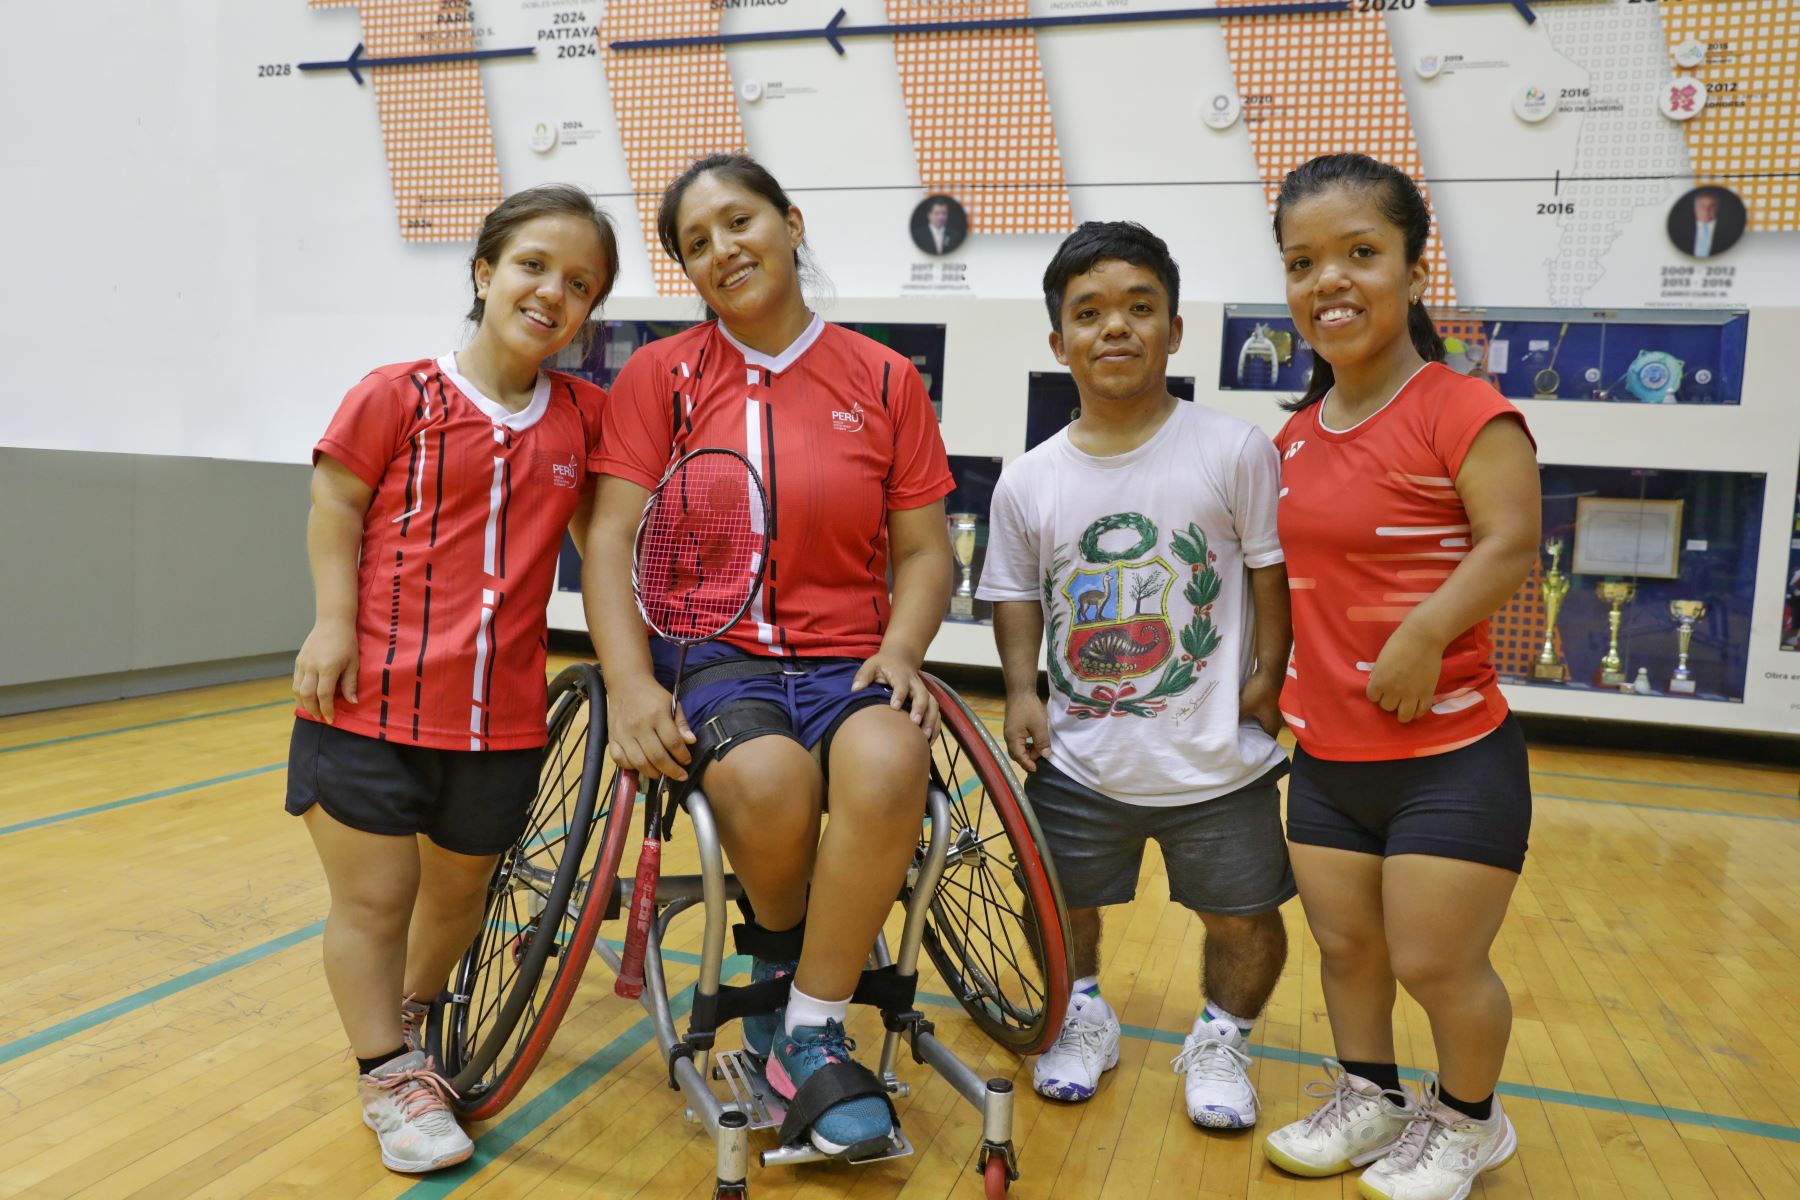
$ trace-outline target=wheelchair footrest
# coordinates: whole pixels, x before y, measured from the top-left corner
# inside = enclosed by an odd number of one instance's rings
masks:
[[[715,1057],[714,1078],[724,1080],[731,1098],[728,1106],[744,1114],[751,1130],[779,1127],[786,1118],[786,1102],[767,1081],[760,1062],[743,1050],[720,1051]]]
[[[896,1128],[891,1134],[888,1143],[881,1149],[855,1157],[827,1155],[818,1150],[808,1140],[786,1145],[761,1153],[758,1157],[761,1166],[786,1166],[825,1161],[843,1161],[859,1165],[908,1156],[914,1152],[914,1148],[903,1132]]]

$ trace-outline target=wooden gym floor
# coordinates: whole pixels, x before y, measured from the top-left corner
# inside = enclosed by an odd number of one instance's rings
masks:
[[[667,1088],[640,1009],[614,998],[604,964],[591,965],[567,1022],[518,1104],[480,1129],[472,1164],[418,1180],[384,1171],[353,1104],[353,1071],[319,966],[325,887],[307,836],[281,809],[290,708],[284,680],[268,680],[0,720],[0,1197],[708,1197],[712,1151]],[[1518,1158],[1479,1182],[1475,1197],[1603,1200],[1800,1198],[1800,813],[1794,771],[1548,748],[1532,750],[1537,802],[1532,854],[1495,954],[1518,1013],[1501,1092],[1521,1139]],[[1108,921],[1102,986],[1127,1026],[1121,1064],[1086,1106],[1052,1105],[1031,1095],[1029,1066],[990,1046],[955,1007],[926,1005],[945,1040],[980,1072],[1018,1080],[1019,1197],[1354,1198],[1354,1176],[1311,1182],[1286,1178],[1264,1162],[1254,1134],[1204,1133],[1187,1123],[1171,1061],[1198,1008],[1199,923],[1172,905],[1152,848],[1136,904]],[[900,1107],[916,1155],[867,1168],[750,1169],[755,1198],[981,1196],[971,1165],[980,1121],[942,1082],[902,1059],[913,1093]],[[1295,951],[1254,1039],[1265,1131],[1294,1118],[1330,1042],[1318,985],[1317,956],[1295,901],[1286,911]],[[1430,1067],[1432,1046],[1421,1012],[1403,995],[1397,1021],[1403,1066]],[[864,1013],[852,1022],[866,1052],[880,1043],[879,1021]],[[673,844],[669,870],[690,870],[691,838]],[[675,949],[692,951],[698,922],[677,924]],[[693,982],[693,967],[670,962],[671,990]],[[921,991],[942,992],[927,963]]]

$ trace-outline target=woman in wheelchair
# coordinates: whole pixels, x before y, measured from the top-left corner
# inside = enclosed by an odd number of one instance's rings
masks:
[[[953,575],[942,501],[954,486],[929,398],[908,359],[809,311],[802,290],[804,218],[769,173],[745,155],[717,155],[697,161],[665,190],[658,216],[659,237],[715,318],[637,350],[618,377],[602,419],[601,476],[582,580],[587,616],[607,687],[611,758],[621,767],[703,788],[755,917],[743,946],[753,954],[753,983],[793,975],[786,1010],[744,1018],[744,1047],[765,1062],[769,1082],[797,1111],[814,1112],[809,1139],[823,1153],[859,1156],[885,1145],[893,1128],[893,1108],[873,1075],[852,1064],[844,1023],[850,998],[913,858],[923,814],[937,706],[919,671],[946,607]],[[630,590],[634,531],[648,495],[673,460],[704,445],[737,449],[757,468],[769,496],[769,561],[762,589],[738,624],[687,654],[680,713],[670,714],[675,649],[649,638]]]

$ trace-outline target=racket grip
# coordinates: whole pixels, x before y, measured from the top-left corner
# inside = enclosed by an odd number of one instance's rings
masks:
[[[636,999],[641,995],[644,985],[643,967],[650,927],[654,918],[655,896],[660,870],[660,838],[646,837],[643,843],[634,885],[625,944],[615,985],[615,994],[626,999]]]

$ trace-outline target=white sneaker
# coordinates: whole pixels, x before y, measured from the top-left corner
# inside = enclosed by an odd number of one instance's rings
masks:
[[[1041,1096],[1064,1101],[1083,1101],[1093,1096],[1103,1073],[1117,1066],[1121,1034],[1119,1021],[1103,998],[1079,994],[1072,999],[1069,1012],[1052,1046],[1039,1057],[1034,1067],[1034,1088]]]
[[[1253,1060],[1239,1048],[1245,1039],[1237,1026],[1226,1019],[1208,1020],[1203,1016],[1197,1020],[1180,1053],[1171,1062],[1176,1073],[1186,1072],[1185,1095],[1188,1115],[1196,1125],[1209,1128],[1242,1129],[1255,1125],[1259,1114],[1259,1099],[1247,1072]]]
[[[364,1123],[377,1133],[383,1164],[392,1170],[409,1173],[428,1172],[468,1160],[473,1152],[472,1142],[456,1121],[445,1099],[455,1095],[446,1080],[435,1072],[431,1061],[416,1049],[376,1068],[357,1082]]]
[[[1496,1096],[1490,1118],[1478,1121],[1439,1102],[1435,1078],[1428,1075],[1421,1085],[1419,1100],[1410,1108],[1410,1120],[1394,1148],[1360,1177],[1359,1192],[1369,1200],[1462,1200],[1469,1196],[1476,1176],[1504,1164],[1517,1150],[1517,1137]]]
[[[1409,1123],[1409,1109],[1386,1098],[1375,1083],[1346,1072],[1335,1059],[1325,1059],[1323,1065],[1328,1079],[1307,1084],[1306,1093],[1324,1102],[1309,1115],[1270,1134],[1263,1142],[1264,1155],[1275,1165],[1292,1174],[1319,1178],[1339,1174],[1377,1159],[1394,1146]]]

